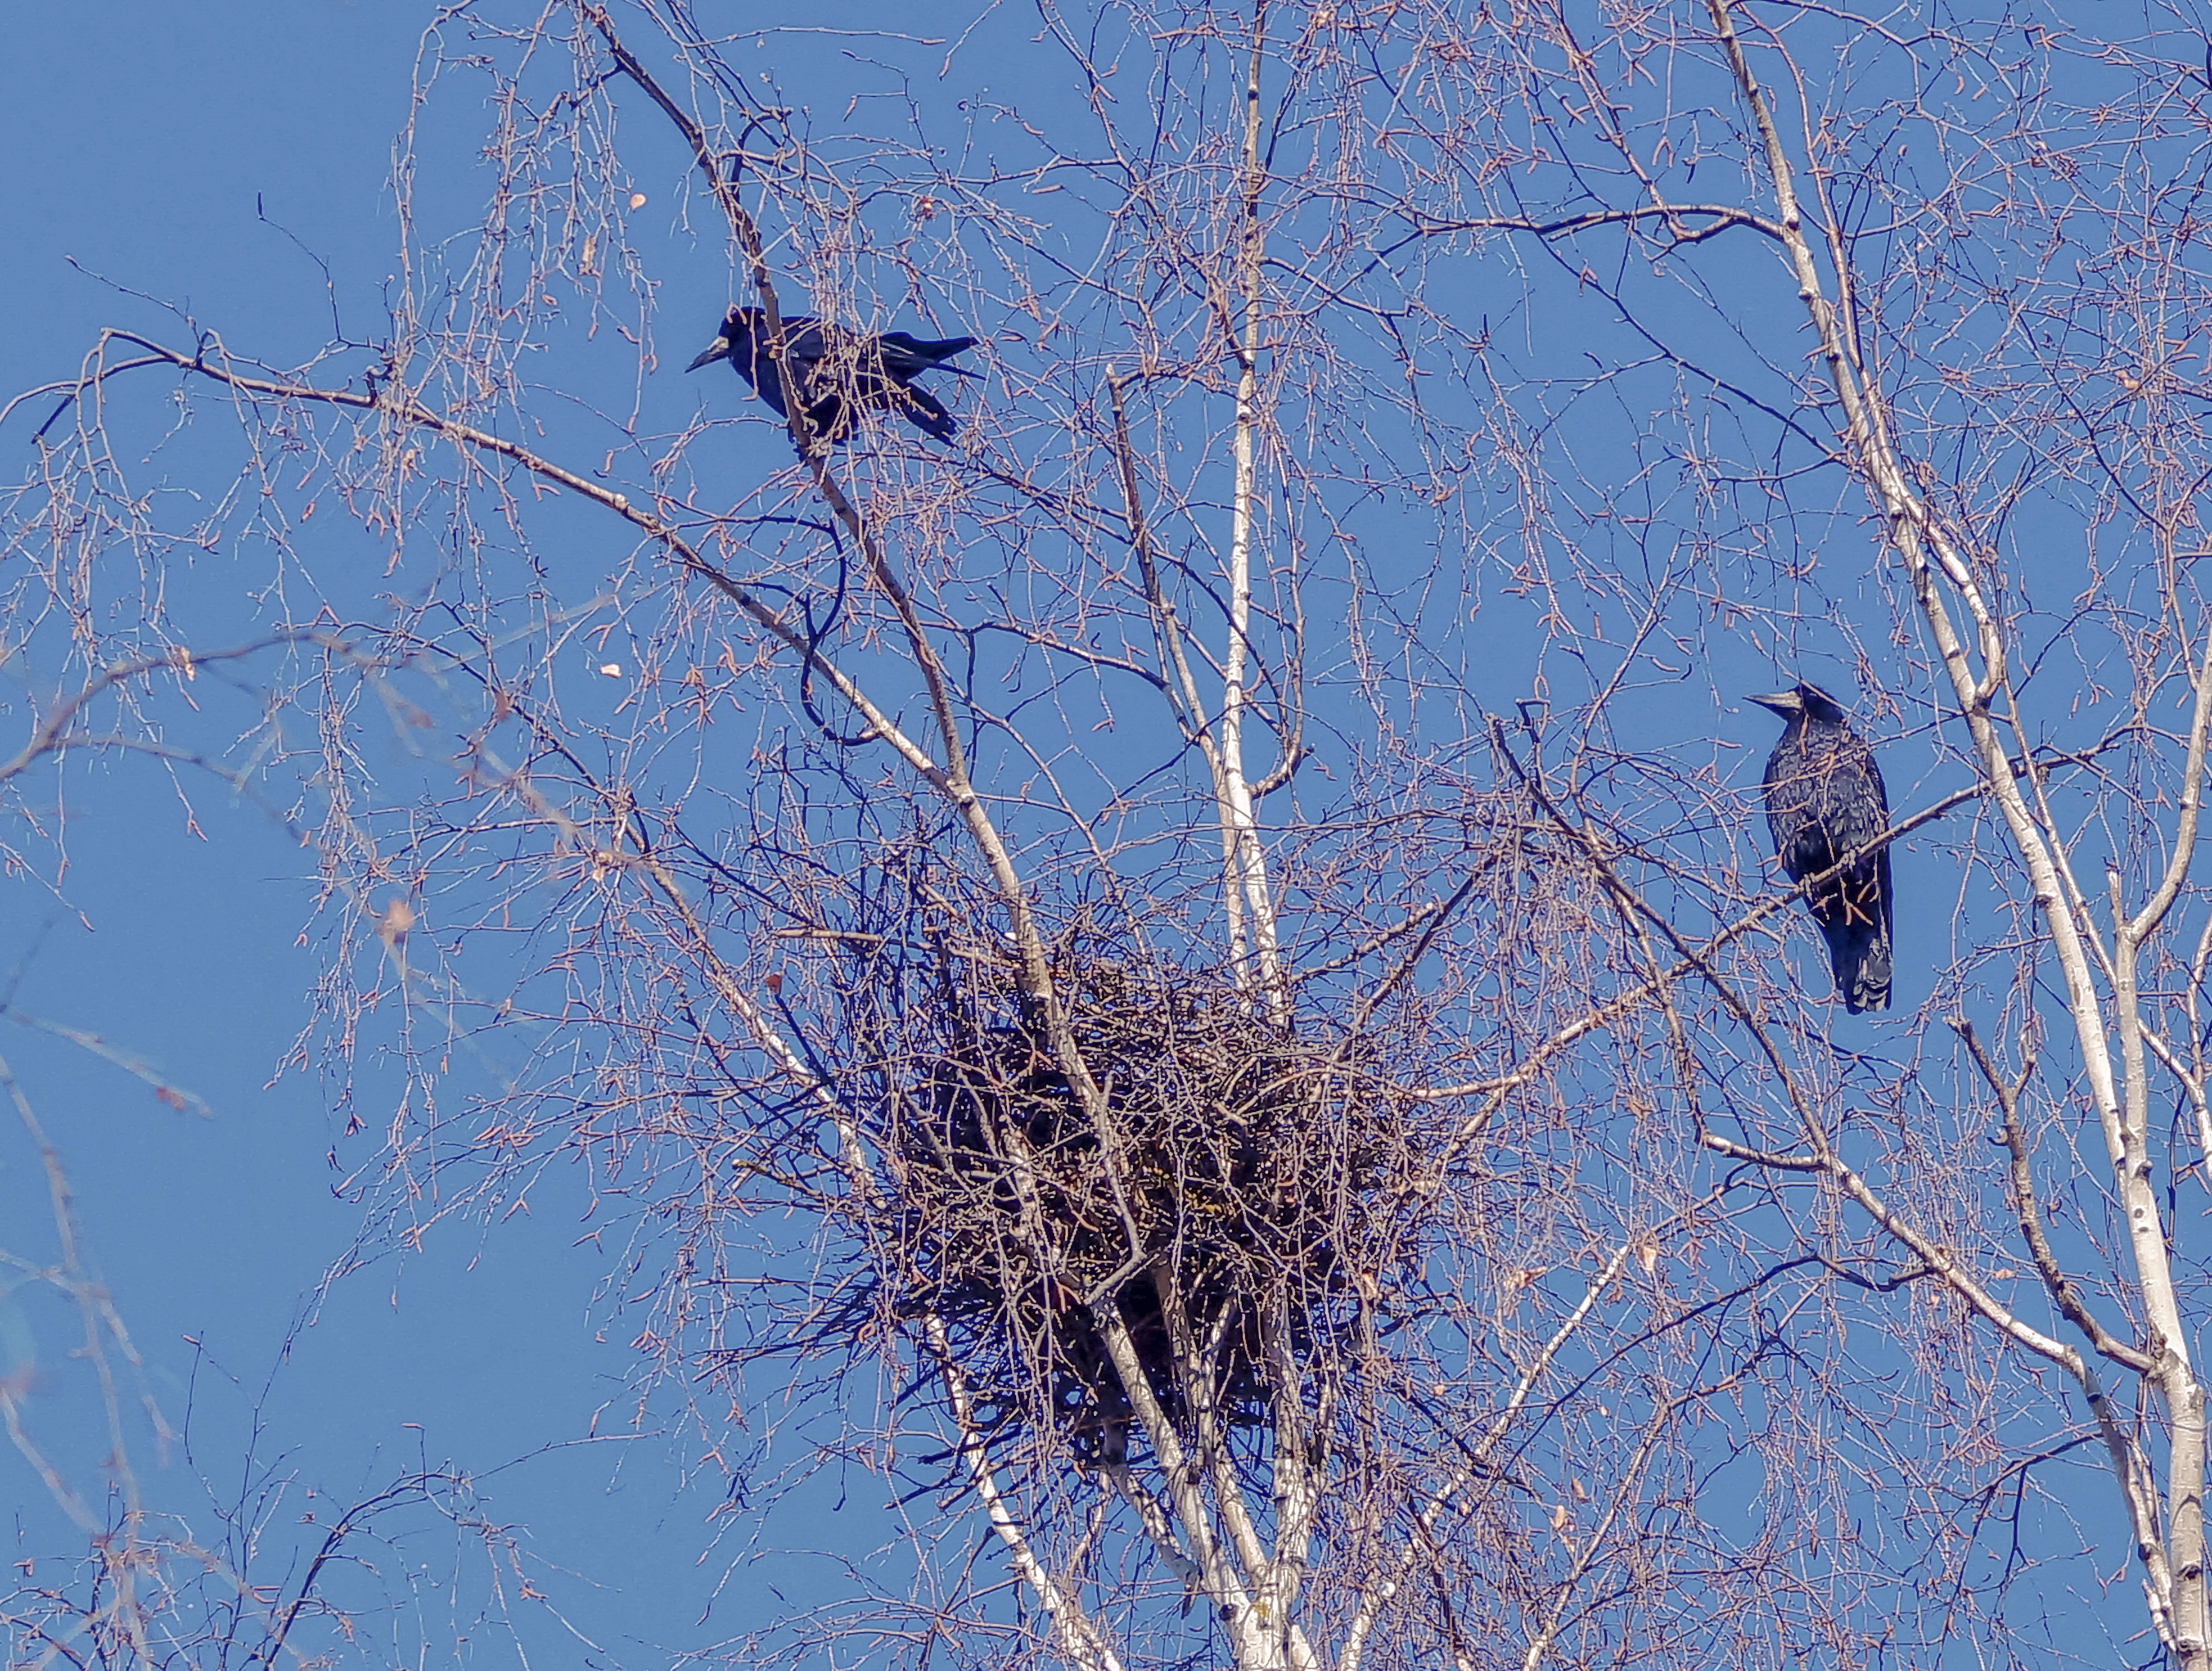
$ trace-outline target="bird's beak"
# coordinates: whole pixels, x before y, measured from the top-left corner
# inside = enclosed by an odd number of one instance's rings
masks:
[[[727,357],[731,350],[731,343],[726,336],[718,336],[708,347],[693,360],[685,368],[686,373],[694,371],[717,360]]]
[[[1795,691],[1747,696],[1745,700],[1765,708],[1785,719],[1793,718],[1800,710],[1802,703]]]

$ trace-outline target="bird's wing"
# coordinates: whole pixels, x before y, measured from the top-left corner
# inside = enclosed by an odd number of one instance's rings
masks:
[[[1830,768],[1828,818],[1839,854],[1866,846],[1886,831],[1889,824],[1886,789],[1870,750],[1862,740],[1851,736],[1839,747]]]
[[[832,340],[831,333],[817,321],[809,318],[800,317],[784,320],[784,352],[795,380],[805,392],[814,380],[823,362],[830,356],[837,344]]]
[[[1889,823],[1885,787],[1869,748],[1853,735],[1841,740],[1832,761],[1826,797],[1826,821],[1836,858],[1863,850],[1885,835]],[[1890,918],[1890,859],[1887,847],[1853,865],[1843,880],[1837,897],[1847,921],[1886,932]]]
[[[1893,897],[1891,874],[1891,848],[1886,845],[1879,853],[1876,868],[1876,888],[1879,903],[1879,918],[1886,933],[1891,922],[1891,903]],[[1869,839],[1887,830],[1890,822],[1885,785],[1869,748],[1866,756],[1866,769],[1871,789],[1873,803],[1881,827]]]
[[[1787,731],[1769,757],[1763,781],[1764,801],[1777,854],[1793,881],[1823,866],[1818,854],[1819,835],[1812,806],[1816,789],[1810,779],[1810,752]]]

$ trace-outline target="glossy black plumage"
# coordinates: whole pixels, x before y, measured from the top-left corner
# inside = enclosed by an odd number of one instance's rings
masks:
[[[1889,827],[1886,791],[1870,747],[1851,730],[1839,705],[1817,687],[1801,682],[1792,690],[1748,698],[1784,719],[1786,730],[1768,759],[1764,782],[1766,812],[1779,859],[1793,882],[1830,870],[1843,858],[1875,842]],[[1892,988],[1892,879],[1888,849],[1883,847],[1814,889],[1807,902],[1827,943],[1837,990],[1853,1013],[1887,1007]]]
[[[801,315],[781,319],[783,350],[811,428],[826,441],[839,442],[850,436],[862,407],[901,413],[927,435],[949,444],[957,433],[952,416],[931,393],[915,386],[914,380],[975,343],[975,338],[920,339],[905,331],[868,336]],[[775,365],[764,310],[739,307],[730,310],[715,340],[685,368],[689,371],[726,357],[738,374],[779,416],[787,415],[782,383]]]

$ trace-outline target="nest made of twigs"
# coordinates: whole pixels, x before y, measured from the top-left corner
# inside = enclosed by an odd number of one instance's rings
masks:
[[[1373,1286],[1388,1235],[1374,1196],[1403,1158],[1401,1127],[1387,1099],[1363,1094],[1371,1066],[1355,1040],[1272,1019],[1229,981],[1094,958],[1061,974],[1055,988],[1068,1030],[1098,1094],[1088,1106],[1067,1072],[1039,1002],[1023,993],[1010,959],[971,954],[951,963],[925,1004],[927,1045],[909,1054],[890,1096],[912,1306],[933,1310],[956,1336],[989,1419],[1044,1422],[1067,1438],[1079,1460],[1118,1462],[1125,1454],[1133,1403],[1110,1346],[1116,1320],[1159,1410],[1181,1426],[1204,1411],[1224,1426],[1254,1423],[1290,1364],[1350,1314],[1347,1295]]]

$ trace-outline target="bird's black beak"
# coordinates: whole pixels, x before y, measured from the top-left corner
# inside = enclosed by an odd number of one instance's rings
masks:
[[[1794,717],[1802,710],[1802,701],[1793,690],[1776,693],[1748,695],[1745,700],[1765,708],[1787,720]]]
[[[727,357],[731,350],[731,344],[727,336],[718,336],[708,347],[693,360],[685,368],[686,373],[696,370],[715,361]]]

